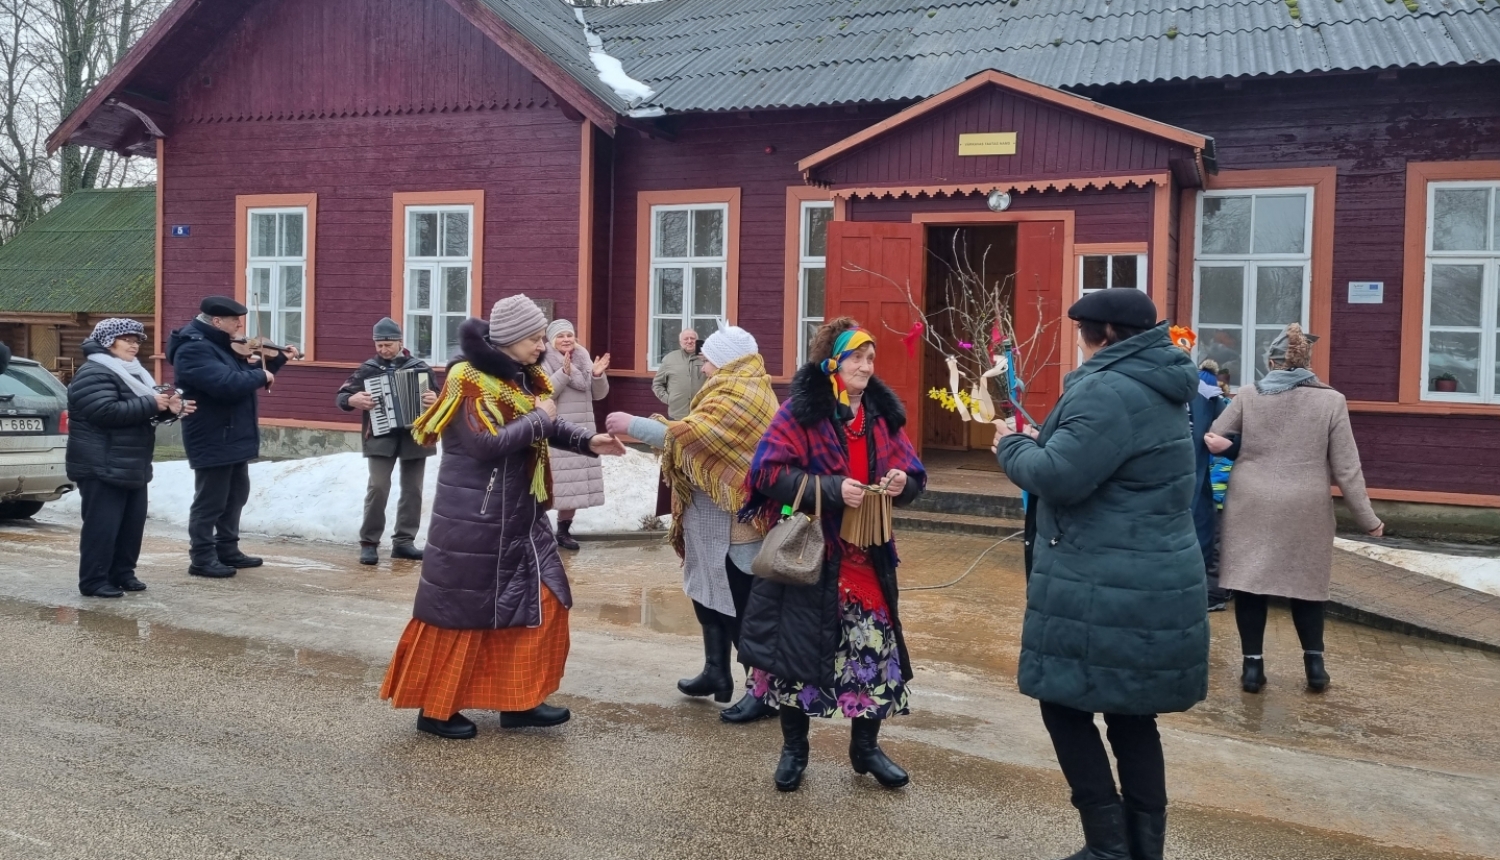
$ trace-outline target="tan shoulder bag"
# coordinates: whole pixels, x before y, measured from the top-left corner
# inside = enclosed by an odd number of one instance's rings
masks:
[[[821,521],[821,477],[814,477],[815,511],[811,518],[799,509],[808,483],[808,476],[804,474],[792,506],[793,512],[768,532],[752,565],[751,574],[783,585],[810,586],[820,581],[825,555],[825,544]]]

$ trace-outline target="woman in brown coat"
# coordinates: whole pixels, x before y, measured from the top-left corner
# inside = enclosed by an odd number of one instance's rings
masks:
[[[1268,373],[1252,387],[1244,386],[1204,439],[1211,452],[1221,453],[1231,447],[1233,435],[1242,439],[1225,503],[1220,578],[1222,587],[1235,592],[1236,619],[1244,655],[1242,685],[1245,692],[1258,693],[1265,684],[1263,645],[1269,595],[1288,598],[1303,652],[1308,688],[1319,693],[1330,683],[1323,661],[1324,607],[1329,595],[1335,522],[1330,486],[1336,483],[1360,527],[1373,536],[1382,536],[1384,527],[1370,505],[1344,396],[1318,380],[1309,368],[1314,337],[1306,334],[1294,323],[1272,342],[1267,353]]]

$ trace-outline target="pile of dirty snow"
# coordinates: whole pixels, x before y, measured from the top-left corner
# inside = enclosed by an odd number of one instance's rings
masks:
[[[250,467],[251,495],[242,515],[242,532],[281,537],[348,542],[357,541],[368,474],[364,458],[355,452],[295,460],[253,463]],[[602,457],[606,505],[577,511],[573,531],[581,535],[642,530],[643,521],[654,513],[659,476],[657,459],[632,449],[623,457]],[[149,492],[149,518],[185,528],[194,492],[194,475],[184,460],[156,464]],[[425,541],[440,457],[428,459],[423,496],[424,508],[418,544]],[[77,492],[49,505],[47,510],[77,517],[80,503]],[[400,474],[396,474],[388,503],[386,544],[394,526]]]
[[[1337,538],[1335,544],[1337,548],[1385,563],[1500,597],[1500,558],[1412,549]]]

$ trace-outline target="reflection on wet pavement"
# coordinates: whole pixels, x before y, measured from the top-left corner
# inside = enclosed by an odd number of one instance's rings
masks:
[[[1300,648],[1286,608],[1273,606],[1267,632],[1266,656],[1270,685],[1257,696],[1239,690],[1240,655],[1232,611],[1212,614],[1210,698],[1189,713],[1164,716],[1163,723],[1336,755],[1485,775],[1500,775],[1500,732],[1493,731],[1492,715],[1500,712],[1500,655],[1437,643],[1332,619],[1326,623],[1326,654],[1333,685],[1321,696],[1304,691]],[[900,607],[916,667],[973,673],[1014,683],[1024,602],[1021,545],[1013,543],[995,547],[965,580],[949,589],[903,593]],[[682,595],[678,560],[668,547],[618,544],[608,546],[588,545],[568,562],[580,615],[616,626],[643,626],[658,632],[698,635],[689,599]],[[900,536],[902,586],[938,584],[959,576],[993,539],[918,533]]]

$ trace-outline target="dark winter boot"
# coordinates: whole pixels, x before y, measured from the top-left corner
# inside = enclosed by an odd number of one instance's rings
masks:
[[[1323,692],[1331,681],[1325,667],[1322,652],[1305,652],[1304,660],[1308,689],[1313,692]]]
[[[730,668],[730,645],[728,633],[720,623],[702,625],[705,650],[705,665],[703,671],[695,678],[679,680],[677,687],[684,695],[699,697],[712,695],[716,702],[730,702],[734,686]]]
[[[424,550],[417,548],[413,543],[395,543],[392,548],[391,555],[391,559],[418,560],[422,560],[424,556]]]
[[[797,791],[808,763],[809,751],[808,733],[810,724],[810,717],[798,707],[784,707],[779,709],[780,723],[783,735],[783,745],[779,762],[774,775],[775,784],[778,791],[787,792]]]
[[[1116,802],[1105,806],[1079,810],[1086,846],[1080,851],[1070,856],[1065,860],[1132,860],[1126,833],[1124,806]]]
[[[501,713],[501,728],[553,727],[568,722],[571,718],[571,712],[567,708],[551,706],[544,703],[524,711],[505,711]]]
[[[475,724],[460,713],[455,713],[445,720],[429,717],[419,710],[417,724],[419,730],[446,739],[470,739],[476,736],[477,730]]]
[[[579,543],[571,536],[570,531],[572,520],[559,522],[556,535],[557,542],[559,547],[564,549],[576,551],[580,549]]]
[[[379,560],[378,553],[378,548],[375,544],[363,543],[360,547],[359,563],[365,565],[377,565]]]
[[[1259,693],[1266,684],[1266,677],[1264,669],[1264,659],[1260,657],[1245,657],[1243,661],[1242,678],[1242,689],[1248,693]]]
[[[909,774],[891,760],[878,746],[877,739],[882,720],[873,718],[854,718],[851,722],[851,738],[849,752],[851,763],[855,772],[862,775],[867,773],[875,777],[882,786],[889,788],[901,788],[909,783]]]
[[[1125,813],[1127,837],[1131,860],[1163,860],[1164,846],[1166,830],[1166,811],[1154,812],[1145,812],[1127,807]]]
[[[766,704],[760,699],[752,694],[747,692],[736,704],[720,712],[720,719],[726,723],[737,724],[745,724],[776,716],[778,709],[774,706]]]

